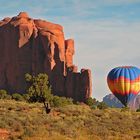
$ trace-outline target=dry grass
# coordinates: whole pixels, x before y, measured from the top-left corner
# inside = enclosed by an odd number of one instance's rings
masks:
[[[10,100],[0,100],[0,128],[5,129],[10,132],[9,139],[14,140],[72,140],[131,140],[135,139],[136,140],[140,139],[140,112],[124,111],[122,113],[121,109],[115,109],[111,108],[104,110],[91,110],[88,106],[82,105],[70,105],[63,107],[53,108],[52,112],[48,115],[44,113],[43,105],[38,103],[34,104],[31,104],[23,102],[18,102]]]

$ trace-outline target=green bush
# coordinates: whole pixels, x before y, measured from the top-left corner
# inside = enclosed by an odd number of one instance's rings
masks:
[[[8,95],[7,91],[2,89],[1,91],[0,89],[0,99],[11,99],[11,95]]]
[[[12,95],[12,99],[16,100],[17,101],[24,101],[24,98],[21,94],[15,93],[13,94]]]
[[[98,109],[107,109],[108,107],[106,103],[102,102],[100,102],[97,106]]]
[[[85,103],[92,109],[96,109],[99,102],[94,98],[91,98],[91,97],[87,99]]]
[[[24,94],[22,95],[25,101],[29,101],[30,99],[30,98],[29,94]]]
[[[86,104],[90,106],[96,105],[97,103],[96,99],[94,98],[89,97],[86,101]]]
[[[51,101],[52,106],[56,107],[60,107],[73,104],[73,100],[71,98],[61,97],[57,96],[53,96],[52,103]]]

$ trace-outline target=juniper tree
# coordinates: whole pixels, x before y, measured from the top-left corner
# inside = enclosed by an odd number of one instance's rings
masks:
[[[33,76],[29,74],[26,74],[25,77],[26,81],[29,85],[29,87],[27,91],[27,94],[28,92],[30,98],[28,99],[32,102],[36,102],[38,101],[43,103],[47,114],[48,113],[50,112],[50,103],[49,103],[52,98],[51,90],[51,86],[49,84],[48,75],[46,74],[41,73],[36,76]]]

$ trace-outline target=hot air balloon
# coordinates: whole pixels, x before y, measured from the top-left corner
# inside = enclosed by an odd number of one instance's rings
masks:
[[[140,92],[140,69],[136,67],[130,66],[120,66],[122,67],[118,67],[111,70],[108,75],[107,80],[107,81],[109,88],[114,95],[119,99],[124,106],[127,106],[130,101],[130,100],[134,99],[136,95]]]

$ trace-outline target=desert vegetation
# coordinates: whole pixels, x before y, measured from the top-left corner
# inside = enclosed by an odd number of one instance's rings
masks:
[[[72,99],[68,99],[64,97],[52,96],[52,100],[50,101],[51,107],[51,112],[48,114],[45,112],[43,103],[37,102],[30,102],[28,95],[21,95],[17,93],[10,95],[4,90],[0,90],[0,129],[3,130],[3,129],[8,131],[7,136],[8,139],[13,140],[21,139],[22,140],[32,140],[30,139],[39,140],[70,140],[100,140],[104,139],[111,140],[123,140],[125,139],[130,140],[134,139],[138,140],[140,137],[139,133],[140,131],[140,112],[132,111],[128,109],[124,108],[120,109],[107,107],[104,103],[96,101],[96,100],[91,98],[87,100],[86,104],[82,103],[74,103]]]
[[[10,100],[4,99],[0,99],[0,129],[6,129],[9,133],[9,139],[14,140],[20,139],[23,140],[32,140],[30,139],[39,140],[94,140],[100,140],[104,139],[111,140],[121,140],[125,139],[129,140],[136,139],[138,140],[140,137],[139,133],[140,131],[140,113],[128,110],[123,111],[120,109],[111,108],[101,109],[95,108],[97,109],[91,109],[88,105],[82,104],[77,105],[73,104],[65,105],[57,107],[53,107],[50,113],[46,115],[43,104],[38,102],[34,103],[30,103],[23,101]]]
[[[93,98],[88,98],[85,103],[75,102],[70,98],[55,96],[51,93],[51,86],[48,85],[48,79],[47,75],[41,74],[35,77],[27,74],[26,79],[28,85],[27,94],[22,94],[16,93],[10,94],[5,90],[0,90],[0,135],[3,139],[18,140],[121,140],[128,139],[126,140],[140,139],[140,114],[139,110],[135,111],[132,111],[127,108],[117,109],[119,108],[109,108],[104,102],[100,102]],[[48,112],[46,111],[46,104],[47,102],[52,109]],[[5,135],[1,134],[5,131]]]

